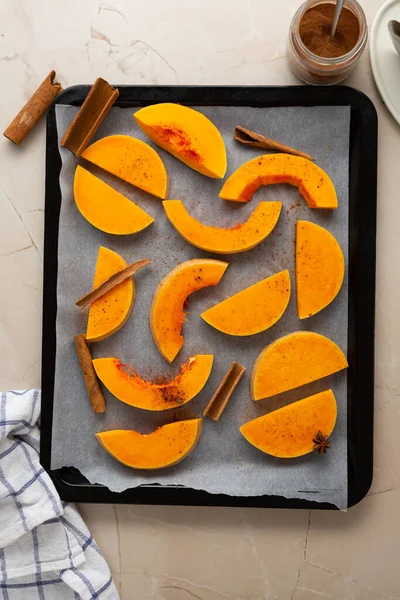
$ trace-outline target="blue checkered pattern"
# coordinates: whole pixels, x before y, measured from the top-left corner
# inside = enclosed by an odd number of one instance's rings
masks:
[[[40,390],[31,390],[23,392],[13,391],[0,394],[0,596],[5,600],[88,600],[92,599],[115,600],[119,598],[108,567],[98,548],[76,509],[73,505],[61,502],[53,483],[39,462],[39,444]]]

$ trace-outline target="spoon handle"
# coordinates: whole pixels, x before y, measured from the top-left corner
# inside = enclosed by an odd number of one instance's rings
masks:
[[[335,8],[333,21],[331,29],[331,38],[333,39],[335,36],[337,26],[343,6],[344,2],[344,0],[337,0]]]

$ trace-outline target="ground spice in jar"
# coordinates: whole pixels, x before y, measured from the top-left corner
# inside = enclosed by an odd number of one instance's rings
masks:
[[[335,5],[330,3],[324,3],[313,7],[306,11],[301,20],[299,27],[299,31],[300,37],[304,45],[313,53],[324,58],[334,58],[342,56],[348,53],[357,43],[360,31],[360,26],[357,18],[355,14],[347,8],[343,8],[339,20],[335,36],[333,40],[330,34],[333,20]]]

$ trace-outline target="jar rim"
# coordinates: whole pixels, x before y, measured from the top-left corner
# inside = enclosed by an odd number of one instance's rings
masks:
[[[360,25],[360,31],[358,40],[354,47],[345,54],[337,57],[327,58],[329,57],[322,57],[310,51],[301,39],[299,31],[299,26],[302,18],[309,9],[320,4],[335,4],[335,0],[306,0],[295,13],[293,20],[297,24],[294,28],[294,37],[301,50],[308,59],[318,63],[322,66],[336,66],[344,64],[351,59],[364,48],[368,35],[368,31],[366,17],[364,11],[359,3],[355,0],[344,0],[343,8],[346,8],[354,13]]]

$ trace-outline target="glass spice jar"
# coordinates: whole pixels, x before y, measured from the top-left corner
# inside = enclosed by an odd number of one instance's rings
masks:
[[[300,36],[300,24],[305,13],[312,8],[325,4],[335,4],[327,0],[307,0],[295,13],[290,26],[287,52],[289,65],[294,74],[306,83],[314,85],[331,85],[339,83],[349,76],[358,61],[366,46],[368,31],[366,19],[364,12],[356,0],[345,0],[343,6],[349,10],[356,16],[359,26],[359,33],[357,41],[352,49],[343,55],[331,58],[322,57],[309,50],[303,42]]]

